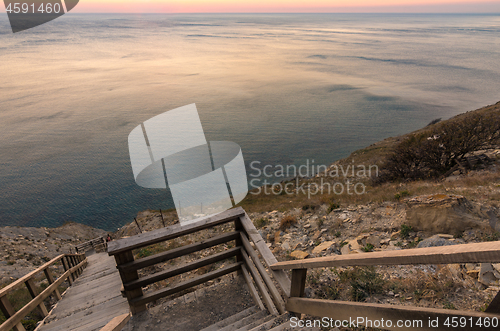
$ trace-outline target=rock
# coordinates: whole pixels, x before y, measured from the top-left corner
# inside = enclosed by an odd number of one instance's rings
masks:
[[[448,264],[447,267],[453,276],[455,280],[462,280],[462,272],[460,264]]]
[[[431,237],[426,239],[425,239],[418,244],[416,248],[434,247],[452,245],[456,245],[457,243],[440,237],[439,235],[435,235]]]
[[[381,246],[381,238],[379,236],[375,235],[370,235],[366,240],[366,244],[370,244],[377,248],[380,248]]]
[[[358,239],[354,239],[349,241],[348,240],[348,244],[349,244],[351,249],[353,250],[357,250],[362,248],[363,247],[359,244]]]
[[[471,271],[478,270],[478,269],[475,264],[471,263],[467,263],[466,262],[465,267],[467,271]]]
[[[316,241],[317,240],[319,239],[324,232],[320,231],[315,231],[317,232],[313,235],[312,240]]]
[[[436,194],[427,196],[419,196],[406,201],[406,223],[416,230],[448,234],[455,234],[463,231],[469,228],[480,228],[484,226],[482,221],[484,217],[477,210],[465,197],[457,195]]]
[[[351,245],[347,244],[341,247],[341,255],[346,255],[350,254],[351,251],[350,246]]]
[[[314,248],[312,252],[313,254],[317,254],[329,248],[336,243],[334,242],[336,241],[326,241],[322,243]]]
[[[397,231],[397,232],[392,233],[390,238],[391,240],[395,240],[395,239],[399,238],[401,231]]]
[[[389,244],[391,240],[390,238],[385,238],[387,239],[382,239],[380,242],[381,245],[385,245]]]
[[[478,281],[483,284],[487,286],[495,285],[499,286],[500,273],[496,271],[493,267],[491,263],[481,263],[481,264]]]
[[[299,250],[295,250],[289,255],[297,259],[304,259],[308,257],[309,255],[309,253]]]
[[[283,250],[288,251],[291,249],[290,245],[288,241],[285,241],[281,246]]]

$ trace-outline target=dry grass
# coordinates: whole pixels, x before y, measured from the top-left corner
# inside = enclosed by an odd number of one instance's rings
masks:
[[[287,215],[282,218],[280,222],[280,228],[281,230],[285,230],[291,226],[297,223],[297,219],[293,216],[291,215]]]

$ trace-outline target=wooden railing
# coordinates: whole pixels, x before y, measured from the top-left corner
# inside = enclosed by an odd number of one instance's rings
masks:
[[[0,308],[7,320],[0,325],[0,331],[7,331],[13,329],[17,331],[23,331],[25,330],[21,322],[25,316],[26,316],[38,307],[45,318],[49,313],[45,305],[44,300],[53,294],[58,301],[62,298],[58,288],[66,279],[71,286],[73,281],[79,276],[88,263],[84,254],[65,254],[57,257],[46,263],[40,267],[0,290]],[[32,300],[16,312],[7,296],[9,292],[24,285],[26,286],[32,298]],[[35,284],[34,278],[41,272],[43,272],[48,283],[48,287],[39,294]],[[49,268],[51,266],[61,261],[65,271],[62,275],[55,279]]]
[[[75,246],[76,252],[77,253],[84,253],[92,249],[96,249],[100,247],[104,248],[105,250],[106,245],[106,241],[103,237],[99,237]]]
[[[487,330],[498,329],[498,326],[485,327],[484,320],[500,322],[500,291],[495,297],[484,312],[476,312],[427,308],[340,301],[334,300],[323,300],[303,298],[306,280],[307,269],[329,267],[395,265],[436,264],[469,263],[500,263],[500,242],[487,242],[470,244],[369,253],[333,256],[275,263],[270,268],[275,271],[292,270],[292,275],[290,296],[286,304],[286,309],[297,314],[309,314],[313,316],[326,317],[341,321],[348,320],[356,320],[360,317],[373,321],[390,320],[392,326],[388,328],[388,323],[381,329],[394,330],[450,330]],[[398,327],[395,321],[423,321],[422,325],[407,327]],[[452,328],[452,321],[465,321],[465,328],[459,323]],[[429,321],[435,321],[437,318],[440,324],[436,327],[429,325]],[[450,323],[449,327],[443,324],[447,319]],[[477,321],[481,321],[482,326],[478,325]]]
[[[108,244],[108,254],[114,256],[123,284],[132,314],[145,310],[147,303],[185,290],[230,273],[235,272],[241,272],[247,282],[251,295],[261,309],[267,308],[272,314],[285,313],[284,301],[269,275],[260,261],[257,250],[268,267],[277,262],[273,255],[242,208],[235,208],[212,217],[206,218],[191,224],[183,225],[178,224],[127,238],[114,241]],[[205,240],[172,249],[139,259],[134,260],[133,250],[146,247],[150,245],[170,240],[230,222],[234,224],[232,231],[220,234]],[[203,258],[140,278],[137,270],[144,268],[205,249],[229,242],[234,242],[234,247]],[[151,284],[218,262],[235,257],[236,261],[220,268],[207,273],[184,281],[171,287],[166,287],[144,295],[142,288]],[[290,287],[290,282],[283,271],[277,271],[271,273],[285,295],[289,295]],[[254,281],[263,299],[263,304],[255,288]],[[254,242],[257,252],[252,248],[250,241]]]

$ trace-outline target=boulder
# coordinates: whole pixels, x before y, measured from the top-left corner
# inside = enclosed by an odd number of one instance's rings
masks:
[[[418,231],[426,231],[435,233],[454,234],[462,232],[469,228],[484,228],[485,220],[489,218],[480,208],[475,208],[465,197],[457,195],[433,194],[435,195],[419,196],[406,201],[406,224]]]
[[[459,243],[443,238],[438,234],[426,239],[422,240],[417,246],[417,248],[434,247],[451,245],[455,245]]]
[[[478,281],[483,284],[487,286],[495,285],[499,285],[500,275],[493,267],[491,263],[481,263],[481,267],[480,268]]]

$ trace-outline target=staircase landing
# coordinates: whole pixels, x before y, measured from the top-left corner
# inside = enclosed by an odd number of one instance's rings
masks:
[[[129,307],[126,298],[123,298],[120,291],[122,284],[118,271],[116,268],[115,259],[106,253],[97,253],[87,257],[88,263],[87,267],[80,276],[67,291],[62,299],[52,311],[38,331],[57,331],[61,330],[84,331],[100,330],[103,327],[115,317],[121,315],[129,313]]]

